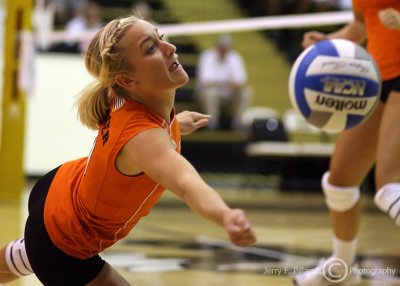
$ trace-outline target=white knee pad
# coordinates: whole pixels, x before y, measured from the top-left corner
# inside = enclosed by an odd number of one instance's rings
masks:
[[[32,269],[27,256],[25,248],[25,243],[23,238],[11,242],[7,245],[5,256],[6,254],[6,262],[9,268],[14,275],[19,276],[25,276],[33,273]]]
[[[385,185],[380,189],[378,191],[375,195],[374,199],[375,203],[382,211],[386,212],[389,216],[395,220],[396,225],[400,226],[400,183],[390,183]]]
[[[360,190],[358,186],[354,187],[341,187],[332,185],[328,181],[329,176],[329,172],[326,172],[323,176],[322,181],[322,185],[323,191],[325,195],[325,200],[329,208],[332,210],[340,212],[344,212],[351,209],[360,199]]]

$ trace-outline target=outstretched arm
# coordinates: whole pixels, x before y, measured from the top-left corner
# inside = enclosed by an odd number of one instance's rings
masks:
[[[250,224],[242,210],[229,208],[216,191],[207,184],[203,180],[193,166],[182,156],[173,149],[170,139],[164,129],[151,129],[141,133],[130,140],[123,148],[122,154],[139,169],[144,172],[156,181],[166,188],[170,190],[185,201],[193,211],[206,218],[224,227],[231,241],[237,245],[244,246],[255,242],[256,239]]]

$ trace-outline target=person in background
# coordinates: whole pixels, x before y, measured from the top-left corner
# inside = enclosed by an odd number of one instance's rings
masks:
[[[224,34],[219,36],[216,40],[214,48],[202,52],[199,59],[197,75],[198,85],[198,93],[199,99],[203,112],[211,115],[211,121],[209,125],[209,129],[216,129],[220,127],[221,108],[224,106],[230,107],[232,119],[230,125],[231,129],[241,129],[241,118],[244,111],[250,104],[251,100],[251,95],[249,87],[247,85],[247,72],[241,55],[233,49],[232,42],[232,38],[228,35]]]
[[[85,126],[99,131],[93,147],[88,156],[64,163],[39,179],[31,191],[28,204],[29,213],[25,226],[24,238],[11,242],[0,250],[0,283],[6,283],[33,272],[44,285],[71,286],[132,285],[98,254],[127,236],[131,232],[142,217],[147,216],[165,190],[169,190],[184,201],[197,214],[221,226],[234,245],[245,246],[255,242],[255,236],[249,221],[242,210],[230,208],[213,188],[206,183],[191,164],[180,154],[181,137],[207,125],[210,117],[201,113],[185,111],[175,115],[175,90],[188,82],[188,75],[180,64],[175,46],[164,40],[155,26],[134,16],[112,20],[94,36],[85,54],[85,64],[88,71],[94,78],[94,82],[83,90],[77,102],[79,118]]]
[[[77,6],[75,15],[66,25],[65,29],[67,36],[73,39],[66,44],[70,46],[77,46],[78,52],[85,52],[91,40],[90,34],[94,35],[103,25],[101,17],[100,9],[99,5],[95,2],[88,0],[84,1]],[[81,38],[80,40],[76,40],[75,37]]]
[[[74,16],[66,22],[64,29],[65,33],[65,38],[56,42],[50,44],[46,51],[52,52],[73,53],[84,53],[86,50],[93,36],[103,25],[99,5],[95,2],[88,0],[77,1],[73,7],[74,12]]]
[[[152,19],[153,10],[152,9],[150,5],[146,2],[142,1],[139,1],[132,4],[131,9],[132,14],[137,16],[142,19],[154,24],[154,22]]]
[[[353,285],[358,283],[360,278],[356,271],[349,271],[349,267],[355,265],[358,239],[358,229],[360,213],[360,186],[375,163],[375,204],[392,218],[396,224],[400,226],[400,130],[398,126],[400,119],[400,3],[396,0],[352,0],[354,20],[338,30],[329,34],[311,31],[304,34],[303,47],[306,48],[321,40],[339,38],[350,40],[360,44],[367,40],[367,49],[375,60],[380,71],[382,80],[382,88],[379,102],[373,113],[364,123],[340,134],[335,145],[335,149],[330,162],[329,171],[325,173],[322,179],[322,186],[330,212],[333,230],[332,255],[328,260],[321,260],[319,266],[312,271],[303,272],[295,277],[295,283],[300,286],[323,285],[332,285],[336,281],[341,280],[340,285]]]

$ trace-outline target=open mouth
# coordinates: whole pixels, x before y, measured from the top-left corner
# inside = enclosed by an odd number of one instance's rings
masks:
[[[181,65],[180,65],[178,61],[174,62],[169,68],[169,71],[172,72],[173,72],[179,69]]]

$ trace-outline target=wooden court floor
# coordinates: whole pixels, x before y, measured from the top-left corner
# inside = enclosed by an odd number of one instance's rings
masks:
[[[283,193],[272,189],[220,188],[218,190],[231,206],[242,207],[247,213],[258,237],[258,241],[254,246],[246,248],[236,248],[229,244],[223,231],[218,227],[192,213],[184,204],[167,193],[149,216],[142,220],[128,237],[104,253],[103,257],[117,268],[133,285],[160,286],[184,285],[197,286],[207,286],[222,285],[231,286],[292,285],[292,276],[300,271],[309,269],[317,262],[319,257],[330,255],[331,229],[322,194],[297,192]],[[360,268],[365,272],[361,285],[400,285],[400,231],[389,218],[374,207],[371,197],[363,196],[363,217],[360,230],[359,255]],[[4,244],[20,235],[25,214],[25,200],[20,204],[0,203],[0,243]],[[41,285],[33,275],[9,286],[21,285],[32,286]],[[388,275],[381,277],[369,275],[375,270],[389,269],[395,271],[395,275]]]

